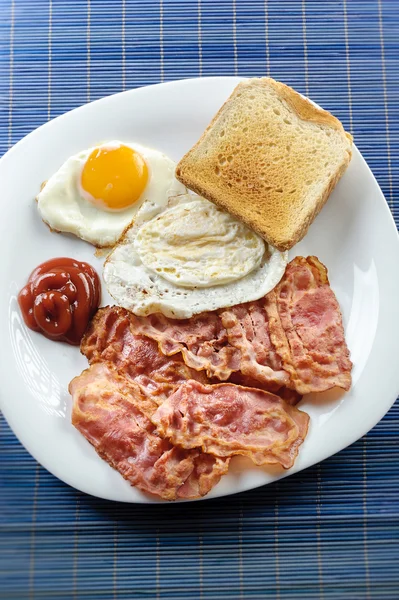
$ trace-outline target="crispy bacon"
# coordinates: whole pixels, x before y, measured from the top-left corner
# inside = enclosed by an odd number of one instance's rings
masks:
[[[173,500],[177,498],[195,498],[207,494],[228,469],[229,459],[208,455],[197,449],[186,450],[173,445],[158,435],[148,416],[156,410],[157,404],[144,394],[138,385],[119,374],[110,364],[100,362],[93,365],[70,383],[69,390],[73,397],[72,423],[88,440],[95,448],[99,455],[122,474],[129,482],[145,492],[157,495],[166,500]]]
[[[135,334],[147,336],[156,341],[162,354],[170,357],[181,353],[186,364],[193,369],[198,371],[205,370],[209,378],[214,377],[224,381],[234,372],[240,370],[240,352],[230,343],[227,332],[219,316],[219,312],[215,311],[193,316],[189,319],[177,320],[171,319],[160,313],[153,314],[146,317],[137,317],[131,313],[131,325]]]
[[[227,473],[229,466],[230,458],[222,457],[202,452],[200,452],[194,462],[194,468],[191,474],[186,480],[184,484],[178,489],[178,497],[183,499],[195,499],[206,495],[220,480],[223,475]]]
[[[119,372],[133,380],[147,396],[160,404],[183,382],[189,379],[196,379],[204,383],[208,382],[205,372],[196,372],[185,364],[180,355],[169,357],[162,354],[159,350],[156,342],[146,336],[134,334],[131,325],[131,314],[123,308],[117,307],[106,307],[98,310],[90,324],[81,344],[81,351],[87,358],[90,364],[101,361],[112,363]]]
[[[290,375],[291,385],[300,394],[324,391],[336,386],[348,390],[351,385],[351,374],[352,364],[349,358],[349,352],[345,340],[340,308],[334,293],[330,287],[326,269],[316,257],[297,257],[288,264],[283,278],[278,286],[266,296],[265,308],[269,324],[270,337],[275,348],[281,358],[284,370]]]
[[[127,310],[117,306],[100,308],[90,324],[81,344],[81,351],[88,359],[90,363],[104,361],[112,363],[119,371],[133,380],[138,384],[144,393],[160,404],[182,383],[189,379],[194,379],[204,383],[215,383],[220,381],[215,378],[209,379],[204,371],[199,371],[186,365],[181,354],[167,356],[161,352],[156,341],[144,335],[134,333],[136,325],[135,316]],[[249,375],[243,375],[241,371],[235,371],[230,376],[228,381],[250,387],[255,387],[272,391],[282,397],[289,403],[294,405],[301,399],[300,395],[293,390],[268,382],[261,381]],[[262,352],[259,348],[258,355]]]
[[[243,381],[257,382],[258,387],[275,392],[289,388],[300,394],[323,391],[337,386],[347,390],[351,383],[349,352],[345,342],[341,313],[335,296],[329,285],[326,268],[314,257],[296,257],[288,266],[280,284],[263,299],[229,308],[199,315],[186,320],[175,320],[156,314],[145,317],[130,316],[131,328],[136,335],[144,335],[156,341],[162,353],[170,357],[181,354],[186,364],[194,370],[205,370],[209,378],[217,378],[223,381],[243,378]]]
[[[306,436],[309,419],[307,414],[287,404],[279,397],[271,393],[228,383],[213,385],[204,385],[191,379],[179,387],[157,410],[151,418],[159,433],[181,447],[188,449],[200,447],[206,452],[220,456],[230,457],[237,454],[248,456],[258,465],[278,463],[287,469],[293,465],[300,446]]]
[[[239,356],[239,366],[238,370],[242,376],[267,385],[267,390],[274,391],[290,383],[289,375],[284,371],[280,357],[276,352],[270,339],[268,320],[264,308],[264,298],[259,301],[252,302],[225,309],[219,311],[219,317],[225,329],[229,343],[236,351]]]
[[[70,383],[70,390],[74,398],[73,423],[95,447],[98,453],[134,485],[145,491],[167,499],[199,497],[207,493],[227,471],[230,458],[234,453],[249,456],[256,464],[279,463],[285,468],[290,468],[306,435],[309,416],[293,407],[303,394],[336,386],[349,389],[351,382],[349,353],[345,342],[340,308],[329,285],[326,268],[314,257],[297,257],[288,265],[282,281],[263,299],[178,321],[159,315],[138,317],[119,307],[106,307],[98,311],[82,341],[81,349],[91,364],[90,368]]]

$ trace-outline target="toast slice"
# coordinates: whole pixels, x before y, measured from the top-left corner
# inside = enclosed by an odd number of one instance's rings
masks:
[[[239,218],[272,245],[282,251],[289,249],[304,237],[309,226],[323,206],[351,159],[352,136],[346,132],[339,120],[326,111],[318,108],[291,88],[270,78],[248,79],[239,84],[216,115],[199,140],[177,165],[176,176],[187,187]]]

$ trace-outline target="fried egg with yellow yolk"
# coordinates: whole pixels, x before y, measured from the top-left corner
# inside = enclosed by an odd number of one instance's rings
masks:
[[[37,197],[39,212],[43,221],[56,231],[70,233],[98,247],[112,247],[133,220],[144,201],[150,201],[161,207],[166,206],[171,193],[180,194],[185,192],[186,188],[175,179],[175,163],[161,152],[130,142],[111,141],[83,151],[67,159],[55,174],[51,176]]]

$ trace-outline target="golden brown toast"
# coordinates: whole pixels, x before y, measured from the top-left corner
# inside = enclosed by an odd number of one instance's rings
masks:
[[[305,235],[309,226],[323,206],[351,159],[352,136],[346,132],[339,120],[323,109],[318,108],[291,88],[270,78],[248,80],[239,84],[216,115],[199,140],[177,165],[176,177],[190,189],[225,209],[243,221],[272,245],[282,251],[291,248]]]

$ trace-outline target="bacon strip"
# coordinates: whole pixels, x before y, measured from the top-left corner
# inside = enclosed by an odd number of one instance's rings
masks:
[[[99,455],[122,474],[130,483],[145,492],[157,495],[166,500],[173,500],[177,498],[195,498],[207,494],[228,469],[229,459],[216,457],[203,453],[197,449],[183,450],[158,436],[148,416],[156,410],[157,404],[141,391],[140,387],[118,374],[112,366],[99,361],[70,382],[69,390],[73,397],[72,423],[88,440],[95,448]]]
[[[122,308],[113,306],[99,309],[90,324],[81,344],[81,351],[87,358],[90,364],[101,361],[113,364],[119,372],[139,385],[143,393],[160,405],[182,383],[188,379],[196,379],[204,383],[209,383],[205,372],[199,372],[187,366],[180,355],[169,357],[164,355],[159,351],[157,343],[146,336],[134,334],[131,325],[131,313]]]
[[[228,337],[228,333],[219,316],[219,312],[215,311],[193,316],[189,319],[177,320],[166,317],[160,313],[153,314],[146,317],[139,317],[131,314],[131,325],[135,334],[147,336],[156,341],[163,355],[172,356],[181,353],[186,364],[193,369],[198,371],[205,370],[209,378],[215,377],[221,380],[227,380],[232,373],[239,370],[241,356],[239,350],[232,345]]]
[[[152,422],[157,425],[158,432],[175,444],[187,449],[200,447],[206,452],[221,456],[230,457],[237,454],[250,457],[256,465],[278,463],[287,469],[293,465],[299,449],[307,433],[309,418],[307,414],[287,404],[276,395],[263,391],[230,384],[205,385],[193,380],[185,383],[160,406],[152,417]]]
[[[336,386],[348,390],[351,385],[351,374],[352,364],[349,358],[349,352],[345,340],[340,308],[334,293],[330,287],[326,268],[316,257],[297,257],[288,264],[283,278],[278,286],[266,296],[265,310],[268,317],[270,337],[275,348],[281,358],[284,370],[289,373],[292,387],[300,394],[324,391]]]
[[[145,491],[167,499],[199,497],[207,493],[227,471],[230,458],[234,453],[249,456],[256,464],[279,463],[285,468],[291,468],[307,431],[309,416],[292,407],[304,393],[326,390],[336,385],[348,390],[351,383],[349,354],[345,341],[339,305],[329,285],[326,268],[314,257],[298,257],[289,264],[279,285],[263,299],[180,321],[168,319],[161,315],[138,317],[119,307],[107,307],[98,311],[83,340],[81,348],[92,366],[69,385],[74,398],[73,423],[95,447],[98,453],[134,485]],[[215,379],[230,383],[215,384]]]
[[[160,404],[183,383],[190,378],[204,383],[216,382],[220,380],[209,379],[204,371],[199,371],[186,365],[180,352],[171,356],[167,356],[161,352],[156,341],[144,335],[133,333],[136,329],[136,317],[125,309],[116,306],[100,308],[90,324],[81,344],[81,351],[88,359],[90,363],[101,361],[112,363],[118,371],[136,382],[143,392]],[[268,391],[272,390],[291,404],[296,404],[302,397],[293,390],[256,379],[256,372],[247,370],[255,376],[244,375],[239,371],[233,372],[229,377],[228,381],[250,387],[264,388]],[[268,354],[259,347],[258,353]],[[260,330],[257,335],[261,335]]]
[[[269,391],[275,391],[281,387],[289,385],[290,381],[289,375],[283,368],[281,360],[270,339],[269,325],[264,308],[265,298],[261,300],[240,305],[219,311],[219,318],[225,329],[229,343],[236,351],[239,357],[239,365],[238,370],[245,378],[257,381]]]
[[[196,371],[205,370],[209,378],[215,377],[222,381],[239,380],[255,382],[257,386],[273,392],[285,388],[293,389],[299,394],[323,391],[337,386],[347,390],[351,384],[351,364],[345,340],[340,309],[334,294],[329,285],[326,268],[314,257],[296,257],[288,266],[280,284],[263,299],[210,313],[204,313],[186,320],[174,320],[157,313],[146,317],[130,316],[131,328],[136,335],[144,335],[156,341],[162,353],[171,357],[180,353],[187,365]]]

